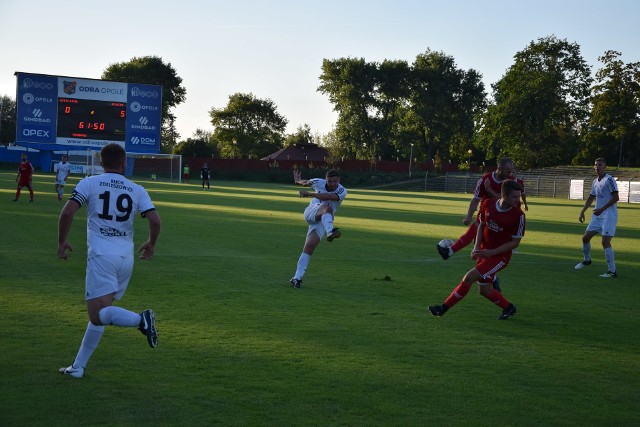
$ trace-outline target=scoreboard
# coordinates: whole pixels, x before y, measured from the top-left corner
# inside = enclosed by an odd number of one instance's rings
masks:
[[[31,144],[36,148],[59,149],[73,147],[99,148],[113,142],[120,144],[128,151],[135,152],[156,153],[160,152],[160,137],[162,113],[162,87],[157,85],[138,84],[37,74],[17,73],[17,85],[16,142],[21,145]]]

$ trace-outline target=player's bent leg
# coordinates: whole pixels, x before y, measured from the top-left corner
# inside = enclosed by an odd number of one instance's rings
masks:
[[[90,322],[96,325],[105,325],[101,322],[100,315],[100,311],[107,307],[112,306],[115,292],[95,298],[86,301],[87,310],[89,317]]]

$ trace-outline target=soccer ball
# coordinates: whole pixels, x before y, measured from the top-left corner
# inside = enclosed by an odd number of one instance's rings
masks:
[[[454,243],[454,241],[450,239],[443,239],[437,244],[441,247],[446,248],[450,248]]]

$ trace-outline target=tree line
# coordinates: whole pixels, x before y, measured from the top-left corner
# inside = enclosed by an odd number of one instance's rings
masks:
[[[287,119],[278,112],[272,99],[260,99],[249,93],[231,94],[225,107],[209,109],[213,132],[198,129],[190,138],[181,139],[175,128],[171,109],[185,101],[186,93],[177,71],[157,57],[144,57],[110,65],[101,76],[106,80],[163,85],[163,108],[162,151],[198,157],[245,158],[263,158],[287,145],[311,142],[326,146],[334,158],[381,160],[408,160],[438,164],[453,163],[465,167],[506,156],[511,157],[521,169],[559,165],[591,163],[595,157],[605,157],[611,165],[640,166],[640,62],[623,63],[620,52],[609,50],[599,57],[601,65],[592,78],[591,68],[581,55],[579,44],[549,36],[534,41],[514,55],[513,63],[488,94],[479,71],[459,69],[452,56],[428,49],[411,63],[401,60],[367,61],[363,58],[323,59],[317,91],[327,96],[338,115],[334,128],[325,135],[313,133],[308,124],[300,125],[293,134],[286,134]],[[3,144],[11,140],[11,113],[15,133],[15,101],[4,96],[0,137]]]

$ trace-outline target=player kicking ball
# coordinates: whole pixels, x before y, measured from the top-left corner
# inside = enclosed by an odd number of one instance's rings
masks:
[[[334,228],[333,223],[335,213],[347,195],[347,191],[340,183],[340,173],[336,170],[332,169],[326,172],[325,178],[316,178],[308,180],[301,179],[301,171],[295,170],[293,174],[295,183],[299,185],[313,188],[315,192],[310,192],[306,190],[300,190],[298,195],[302,198],[312,198],[304,213],[304,218],[309,225],[305,242],[302,253],[299,258],[295,274],[290,281],[294,288],[301,288],[302,278],[309,264],[312,254],[326,232],[329,243],[340,237],[342,233],[338,228]]]
[[[506,320],[516,313],[516,306],[508,301],[500,292],[492,286],[496,273],[507,267],[511,258],[513,249],[517,248],[525,232],[525,214],[518,206],[521,195],[521,187],[515,180],[507,180],[502,183],[500,199],[486,199],[481,202],[478,216],[479,224],[474,246],[471,256],[476,262],[476,266],[465,274],[462,280],[445,301],[442,305],[435,305],[429,306],[429,310],[433,316],[442,316],[450,309],[467,295],[473,283],[478,282],[480,294],[498,306],[503,310],[498,320]]]

